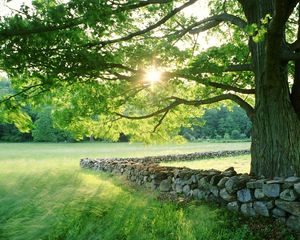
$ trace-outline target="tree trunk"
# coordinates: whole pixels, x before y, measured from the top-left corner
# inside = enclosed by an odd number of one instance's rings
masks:
[[[284,33],[272,32],[269,31],[264,41],[257,43],[250,41],[250,50],[252,55],[256,89],[255,98],[255,113],[252,119],[253,126],[252,133],[251,158],[251,174],[259,176],[263,176],[267,177],[300,175],[300,123],[290,98],[290,92],[288,82],[287,67],[287,63],[280,60],[280,50],[284,45]],[[268,14],[272,15],[274,10],[273,1],[248,0],[244,2],[243,6],[245,14],[249,23],[255,23],[259,25],[262,18]]]

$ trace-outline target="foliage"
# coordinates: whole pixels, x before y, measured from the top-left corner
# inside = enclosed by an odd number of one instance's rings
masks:
[[[57,142],[68,141],[72,141],[72,137],[70,133],[54,128],[51,116],[51,108],[47,107],[49,108],[46,108],[42,111],[37,114],[37,119],[34,123],[34,128],[32,131],[32,136],[34,141],[37,142]]]
[[[244,41],[234,41],[219,48],[214,47],[202,53],[198,49],[180,48],[176,43],[180,26],[193,24],[198,20],[193,17],[187,17],[181,13],[177,13],[176,18],[171,18],[163,25],[136,37],[130,37],[125,41],[114,41],[156,23],[161,17],[173,11],[181,2],[167,1],[163,4],[152,4],[145,2],[145,6],[139,7],[139,1],[116,1],[112,4],[104,1],[84,1],[72,0],[62,4],[53,0],[47,2],[33,1],[33,10],[23,6],[20,13],[3,18],[0,22],[0,31],[4,36],[0,57],[1,68],[9,74],[14,92],[23,92],[9,101],[21,110],[20,101],[33,106],[45,104],[52,106],[55,125],[68,131],[72,131],[76,138],[93,135],[97,138],[109,138],[114,141],[118,140],[120,132],[130,136],[132,141],[156,142],[171,141],[182,142],[183,138],[177,134],[181,128],[190,126],[190,119],[203,113],[201,109],[182,105],[170,110],[166,116],[162,113],[151,119],[132,121],[128,119],[120,119],[115,113],[133,116],[147,115],[174,102],[169,96],[179,96],[186,99],[209,98],[221,93],[221,89],[212,91],[211,87],[200,84],[210,81],[233,83],[242,87],[252,85],[252,75],[246,72],[242,78],[233,73],[221,73],[228,65],[238,63],[247,57],[248,51]],[[144,81],[144,73],[152,64],[165,72],[162,81],[154,85]],[[188,36],[183,35],[180,41],[183,45],[192,44],[193,40]],[[239,49],[238,54],[232,53],[235,48]],[[200,73],[203,69],[213,73]],[[14,46],[18,46],[17,55],[14,51]],[[167,76],[170,71],[174,73],[173,77]],[[16,122],[20,117],[10,117]],[[7,40],[10,36],[14,36],[13,41]],[[25,34],[31,31],[38,33],[32,34]],[[156,37],[163,34],[166,38]],[[12,94],[6,94],[4,99]]]
[[[201,118],[194,118],[192,122],[192,128],[184,128],[181,130],[181,134],[190,140],[195,139],[211,138],[212,139],[220,139],[225,137],[225,134],[229,135],[233,139],[240,139],[244,137],[242,136],[249,138],[251,130],[251,123],[244,110],[239,107],[234,106],[231,110],[222,105],[219,109],[215,108],[207,109]],[[203,125],[198,124],[202,122]]]
[[[12,124],[0,124],[0,141],[11,142],[20,142],[31,141],[32,139],[32,137],[30,133],[22,133]]]

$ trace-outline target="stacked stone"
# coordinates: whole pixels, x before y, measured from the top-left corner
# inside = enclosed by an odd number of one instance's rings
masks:
[[[174,154],[170,155],[152,156],[141,157],[125,158],[99,158],[95,160],[103,161],[107,160],[112,161],[126,161],[144,163],[158,163],[162,162],[183,161],[188,161],[201,159],[212,158],[226,157],[250,154],[250,150],[234,150],[230,151],[222,151],[202,152],[198,152],[186,154]]]
[[[166,192],[200,200],[219,202],[227,206],[228,210],[240,212],[250,217],[261,216],[276,218],[286,223],[288,227],[300,233],[300,178],[296,177],[268,179],[262,178],[258,179],[247,174],[237,174],[233,168],[229,168],[222,172],[214,169],[208,170],[194,170],[186,168],[169,167],[165,167],[152,163],[144,163],[135,161],[115,159],[103,159],[99,160],[87,159],[82,159],[80,163],[81,167],[95,170],[115,173],[124,175],[129,180],[138,184],[154,190],[156,189],[162,192]]]

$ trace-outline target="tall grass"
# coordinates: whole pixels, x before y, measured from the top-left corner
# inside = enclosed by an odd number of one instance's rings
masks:
[[[86,154],[89,148],[92,154],[96,154],[94,145],[77,144],[73,146],[67,145],[21,144],[11,145],[0,144],[1,151],[0,170],[0,239],[17,240],[46,239],[50,240],[67,239],[74,240],[97,239],[101,240],[134,239],[206,239],[264,239],[262,234],[251,230],[246,224],[241,223],[237,217],[232,217],[224,210],[204,205],[189,204],[185,206],[156,200],[155,194],[143,190],[137,191],[127,184],[123,178],[112,176],[108,174],[82,170],[78,167],[81,150]],[[119,154],[117,144],[113,153],[111,148],[110,155]],[[285,239],[293,239],[286,235]]]

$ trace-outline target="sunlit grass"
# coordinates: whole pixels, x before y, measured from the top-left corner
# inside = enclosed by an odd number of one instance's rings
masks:
[[[11,240],[33,240],[37,239],[58,240],[72,240],[93,239],[98,240],[139,239],[188,239],[261,239],[236,217],[231,217],[229,213],[221,209],[205,205],[197,206],[191,204],[184,206],[156,200],[154,193],[141,189],[137,191],[128,185],[124,179],[108,174],[79,169],[79,158],[85,156],[94,156],[103,157],[102,152],[106,156],[115,156],[134,155],[131,151],[135,148],[140,149],[135,145],[129,146],[125,144],[108,145],[88,144],[0,144],[0,239]],[[142,149],[138,150],[138,154],[153,155],[158,152],[150,149],[143,153]],[[162,147],[161,152],[168,151],[167,147]]]
[[[15,143],[0,143],[0,160],[17,159],[24,159],[28,160],[33,159],[46,160],[50,159],[54,161],[59,153],[59,159],[71,160],[77,164],[78,159],[85,157],[131,157],[135,156],[158,155],[199,152],[228,150],[241,150],[250,148],[250,142],[226,143],[211,143],[207,142],[199,143],[176,144],[156,145],[145,145],[137,143],[133,144],[123,143],[96,143],[66,143],[68,144],[61,143],[57,144],[53,143],[25,143],[21,144]]]
[[[195,169],[215,169],[223,171],[224,170],[230,167],[234,167],[237,172],[240,173],[249,173],[250,171],[250,155],[243,155],[239,156],[229,157],[214,158],[198,160],[190,161],[183,161],[173,162],[161,163],[162,166],[186,167],[188,168]]]

